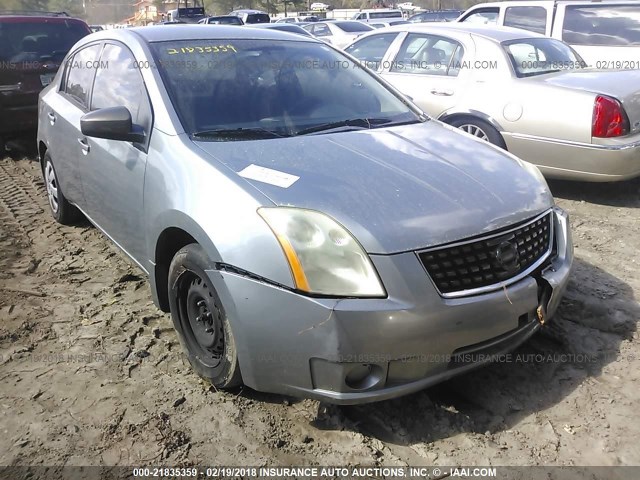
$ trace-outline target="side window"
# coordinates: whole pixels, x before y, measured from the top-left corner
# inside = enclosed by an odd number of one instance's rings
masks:
[[[542,34],[545,34],[546,30],[547,11],[544,7],[536,6],[518,6],[516,7],[508,7],[505,12],[504,26],[518,28]]]
[[[446,76],[457,76],[459,72],[464,49],[458,42],[440,36],[421,34],[409,34],[405,39],[391,68],[391,72],[418,74]]]
[[[135,60],[129,50],[122,46],[107,43],[103,52],[100,63],[100,67],[96,73],[91,104],[91,110],[120,106],[124,106],[130,111],[133,123],[142,126],[147,134],[151,126],[151,111],[145,86],[140,72],[135,66]]]
[[[499,7],[494,7],[492,8],[478,9],[462,19],[461,22],[466,22],[476,24],[497,24],[498,20],[499,12]]]
[[[379,69],[382,60],[386,52],[397,36],[397,33],[387,33],[385,34],[375,35],[367,37],[355,43],[345,50],[348,53],[352,55],[362,62],[368,67],[375,70]]]
[[[70,58],[67,62],[67,69],[66,80],[62,89],[65,93],[81,105],[86,108],[88,107],[88,96],[96,69],[96,61],[100,51],[101,45],[92,45],[79,51]]]
[[[318,37],[331,36],[331,32],[326,24],[322,24],[314,26],[313,31],[313,35]]]

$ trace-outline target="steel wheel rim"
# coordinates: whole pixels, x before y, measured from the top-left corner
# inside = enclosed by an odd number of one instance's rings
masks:
[[[51,163],[47,161],[45,168],[45,182],[49,203],[51,208],[54,213],[57,213],[59,209],[59,205],[58,186],[57,181],[53,167]]]
[[[222,313],[209,291],[203,280],[193,272],[188,272],[182,277],[181,313],[183,327],[186,335],[190,338],[190,342],[197,350],[196,357],[209,367],[217,367],[223,359],[225,348],[225,340]]]
[[[459,126],[460,129],[476,137],[486,141],[490,141],[485,131],[478,126],[474,124],[464,124]]]

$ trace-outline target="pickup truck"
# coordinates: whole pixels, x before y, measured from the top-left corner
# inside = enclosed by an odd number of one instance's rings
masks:
[[[640,69],[640,2],[633,1],[595,0],[535,0],[525,1],[507,0],[502,2],[482,3],[470,8],[456,21],[514,27],[538,33],[564,41],[573,47],[582,57],[589,66],[601,69]]]

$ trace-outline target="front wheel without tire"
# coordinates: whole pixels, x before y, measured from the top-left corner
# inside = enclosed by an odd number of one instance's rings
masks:
[[[43,159],[43,175],[51,213],[55,220],[64,225],[74,224],[80,217],[81,213],[76,207],[69,203],[60,188],[57,175],[50,154],[46,153]]]
[[[501,148],[506,149],[506,145],[500,133],[489,123],[483,120],[475,118],[461,118],[448,122],[453,126],[458,128],[476,137],[489,142]]]
[[[181,343],[194,370],[202,377],[220,389],[229,389],[239,386],[242,382],[235,343],[231,328],[220,299],[205,271],[214,267],[200,244],[190,244],[178,251],[170,265],[168,282],[170,309],[173,322]]]

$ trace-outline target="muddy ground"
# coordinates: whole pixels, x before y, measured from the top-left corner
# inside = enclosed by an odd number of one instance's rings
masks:
[[[248,389],[233,393],[217,392],[200,381],[183,359],[169,317],[153,307],[146,281],[98,231],[87,224],[71,227],[58,226],[50,217],[37,163],[26,159],[16,160],[0,159],[0,465],[311,465],[520,465],[543,464],[582,465],[640,465],[640,344],[638,336],[640,285],[640,181],[609,185],[550,183],[557,202],[571,213],[577,258],[571,284],[552,327],[517,350],[510,362],[497,363],[419,393],[395,400],[363,406],[339,407],[254,392]]]

